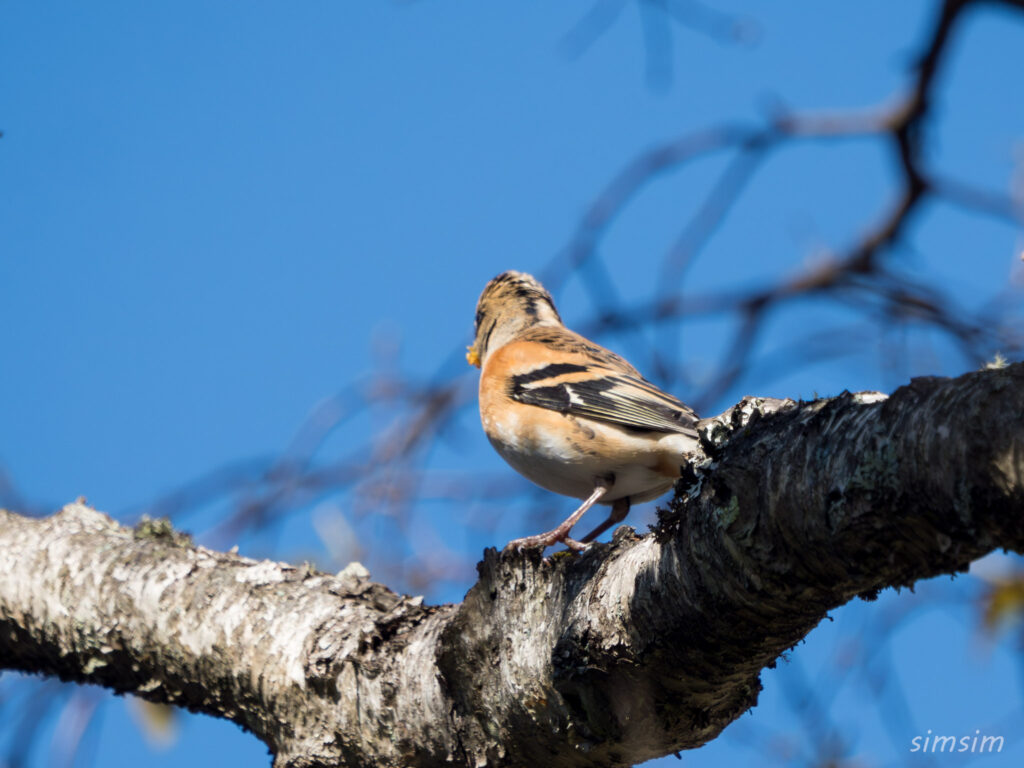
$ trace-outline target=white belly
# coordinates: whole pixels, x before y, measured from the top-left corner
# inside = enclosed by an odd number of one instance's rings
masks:
[[[590,495],[598,479],[614,477],[613,485],[600,503],[610,503],[625,496],[638,503],[660,496],[671,487],[687,452],[693,449],[695,442],[685,435],[674,433],[647,433],[633,434],[614,426],[579,418],[573,422],[579,429],[550,429],[541,424],[527,430],[514,425],[484,424],[493,447],[512,467],[537,485],[557,493],[582,499]],[[673,476],[666,475],[666,467],[672,468]]]

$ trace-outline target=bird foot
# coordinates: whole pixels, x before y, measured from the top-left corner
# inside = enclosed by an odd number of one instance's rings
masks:
[[[569,537],[571,529],[560,526],[550,531],[535,535],[512,540],[504,547],[504,551],[521,551],[525,549],[544,549],[557,543],[563,543],[571,550],[578,552],[584,551],[590,546]]]
[[[518,551],[529,548],[538,548],[542,550],[559,542],[565,543],[568,548],[577,552],[587,549],[587,538],[582,542],[569,538],[569,533],[585,512],[605,494],[610,487],[611,480],[607,478],[598,478],[591,494],[567,519],[554,529],[545,533],[513,540],[506,545],[505,551],[513,550]],[[628,510],[628,501],[626,508]]]

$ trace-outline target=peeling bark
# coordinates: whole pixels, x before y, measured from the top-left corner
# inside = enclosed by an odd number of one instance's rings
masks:
[[[641,537],[625,526],[581,556],[485,553],[478,581],[461,605],[428,606],[373,583],[357,564],[334,577],[305,568],[210,551],[155,523],[131,530],[78,502],[42,521],[0,511],[0,666],[97,684],[233,720],[256,734],[271,748],[277,766],[512,766],[623,766],[708,742],[757,700],[760,672],[808,633],[830,610],[852,599],[942,573],[956,572],[996,548],[1024,551],[1024,363],[952,379],[917,379],[888,397],[869,392],[798,404],[749,398],[703,427],[704,456],[695,457],[654,532]]]

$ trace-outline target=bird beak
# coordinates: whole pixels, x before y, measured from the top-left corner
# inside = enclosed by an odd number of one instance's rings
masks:
[[[467,349],[466,359],[469,364],[478,368],[482,365],[478,354],[474,346],[469,346]]]

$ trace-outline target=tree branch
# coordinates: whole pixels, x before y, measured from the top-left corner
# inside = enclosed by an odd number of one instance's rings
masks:
[[[869,392],[798,404],[749,398],[704,427],[705,457],[689,466],[655,532],[639,537],[626,527],[582,556],[485,553],[479,580],[459,606],[428,607],[369,582],[357,565],[334,577],[300,568],[212,552],[152,523],[132,531],[77,503],[45,521],[0,514],[0,665],[92,683],[232,719],[257,734],[275,752],[275,766],[377,766],[480,765],[621,766],[705,743],[757,701],[760,672],[808,633],[830,610],[852,599],[942,573],[953,573],[998,547],[1024,552],[1024,363],[949,379],[916,379],[891,397]]]

